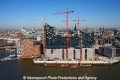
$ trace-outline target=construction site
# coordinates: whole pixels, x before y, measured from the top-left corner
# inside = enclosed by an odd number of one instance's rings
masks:
[[[50,20],[43,18],[42,21],[42,27],[41,38],[43,38],[39,41],[35,40],[34,33],[35,32],[28,32],[23,28],[21,29],[23,34],[23,36],[19,41],[17,44],[17,53],[22,55],[23,58],[37,57],[41,57],[40,56],[42,52],[44,59],[52,59],[56,58],[65,60],[72,59],[92,59],[94,57],[94,53],[92,47],[93,49],[94,43],[94,32],[84,32],[80,30],[80,26],[79,25],[80,21],[86,21],[84,20],[80,20],[78,17],[78,20],[70,20],[73,21],[77,22],[78,26],[77,28],[75,23],[74,31],[68,31],[68,22],[69,22],[68,18],[68,14],[75,12],[72,10],[73,11],[68,11],[68,9],[66,9],[66,12],[55,13],[54,15],[59,14],[66,14],[66,20],[63,22],[66,22],[66,32],[58,32],[57,34],[55,27],[50,26],[49,24],[45,23],[45,26],[44,24],[44,20]],[[87,52],[89,51],[93,51],[89,54],[92,54],[87,56]],[[30,18],[26,20],[36,20],[38,19]],[[40,46],[41,43],[44,46]],[[85,49],[86,48],[90,48],[89,49]],[[84,56],[86,53],[86,57]],[[30,34],[32,35],[27,35]],[[83,49],[81,48],[85,48]],[[74,51],[74,55],[73,53]],[[54,54],[54,58],[53,56]]]
[[[56,66],[56,64],[59,66],[67,66],[69,65],[73,67],[80,67],[81,65],[85,65],[90,66],[93,64],[112,64],[118,62],[119,62],[119,60],[115,58],[118,57],[120,55],[119,46],[116,49],[115,46],[115,41],[117,38],[119,43],[119,37],[115,36],[116,37],[112,36],[114,38],[111,38],[107,37],[112,35],[108,34],[104,31],[104,27],[97,32],[96,30],[94,31],[88,29],[86,25],[86,30],[82,30],[80,27],[80,22],[84,22],[87,20],[80,20],[79,18],[74,20],[69,20],[68,18],[68,14],[70,13],[74,13],[74,10],[68,11],[68,9],[67,8],[65,12],[57,12],[52,15],[62,14],[66,14],[66,20],[61,22],[66,22],[66,29],[65,31],[61,31],[52,26],[47,23],[44,23],[45,20],[51,20],[48,18],[42,18],[42,28],[38,33],[33,27],[32,30],[28,30],[24,28],[21,29],[21,32],[18,32],[17,35],[17,39],[7,39],[6,38],[7,42],[14,42],[16,45],[17,56],[19,57],[26,58],[36,58],[32,60],[35,63],[43,64],[46,66]],[[70,21],[77,22],[77,26],[76,27],[76,23],[73,29],[71,31],[68,27],[68,24]],[[28,18],[27,21],[28,23],[28,20],[37,20],[40,18]],[[107,57],[106,60],[104,57],[102,58],[99,56],[97,55],[101,55]],[[1,39],[1,44],[3,45],[2,41]],[[113,44],[114,41],[114,46]],[[39,59],[36,59],[37,58]]]

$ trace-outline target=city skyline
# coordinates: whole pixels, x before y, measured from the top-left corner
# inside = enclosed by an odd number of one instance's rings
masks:
[[[49,18],[51,19],[49,20],[45,20],[45,22],[46,22],[52,26],[54,26],[57,28],[64,28],[66,27],[66,23],[61,22],[61,21],[66,19],[66,14],[63,14],[53,15],[56,11],[59,12],[62,10],[62,11],[66,11],[66,9],[67,7],[69,11],[74,10],[74,12],[69,14],[68,16],[69,20],[73,19],[77,21],[78,17],[82,20],[87,20],[84,22],[80,22],[80,27],[85,28],[87,24],[88,29],[89,28],[99,28],[100,26],[103,27],[103,26],[106,28],[119,28],[120,26],[119,22],[120,20],[120,15],[119,17],[120,11],[120,5],[119,7],[120,1],[118,0],[9,0],[1,0],[0,3],[0,11],[1,9],[0,16],[0,29],[20,29],[24,27],[24,28],[29,29],[33,27],[33,28],[37,29],[41,29],[42,25],[42,17]],[[78,22],[71,22],[71,20],[68,24],[69,29],[70,28],[74,28],[75,24],[76,23],[76,27]],[[29,18],[40,18],[40,20],[26,20]]]

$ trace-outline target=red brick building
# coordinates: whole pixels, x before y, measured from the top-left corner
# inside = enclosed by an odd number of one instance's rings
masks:
[[[34,43],[34,39],[32,38],[22,38],[20,41],[20,42],[22,46],[22,57],[25,58],[38,57],[39,57],[41,53],[40,50],[40,46],[39,45],[35,45]]]

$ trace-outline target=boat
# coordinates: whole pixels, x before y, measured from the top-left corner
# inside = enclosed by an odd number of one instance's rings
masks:
[[[22,58],[22,55],[18,54],[17,55],[18,58]]]
[[[16,58],[18,56],[14,54],[10,54],[10,56],[8,57],[12,58]]]
[[[72,68],[80,68],[80,65],[78,64],[69,64],[69,67]]]
[[[14,49],[10,49],[10,52],[14,52],[16,50]]]

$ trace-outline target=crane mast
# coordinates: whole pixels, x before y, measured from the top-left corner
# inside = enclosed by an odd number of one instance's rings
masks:
[[[48,18],[42,18],[42,38],[43,50],[45,60],[46,58],[46,32],[44,26],[44,20],[51,20]]]
[[[84,20],[80,20],[78,16],[78,20],[70,20],[73,21],[77,21],[78,23],[78,30],[80,34],[79,34],[80,36],[80,60],[82,60],[82,32],[80,33],[80,26],[79,25],[80,21],[86,21]]]
[[[46,60],[46,32],[44,28],[44,20],[51,20],[48,18],[44,18],[43,16],[42,21],[42,39],[43,49],[43,53]],[[40,20],[40,18],[29,18],[26,20]]]
[[[73,11],[68,11],[68,9],[67,7],[66,12],[62,12],[61,10],[61,12],[57,12],[52,15],[63,14],[67,13],[66,14],[66,58],[68,61],[68,15],[69,13],[73,13],[75,11],[71,10]]]

